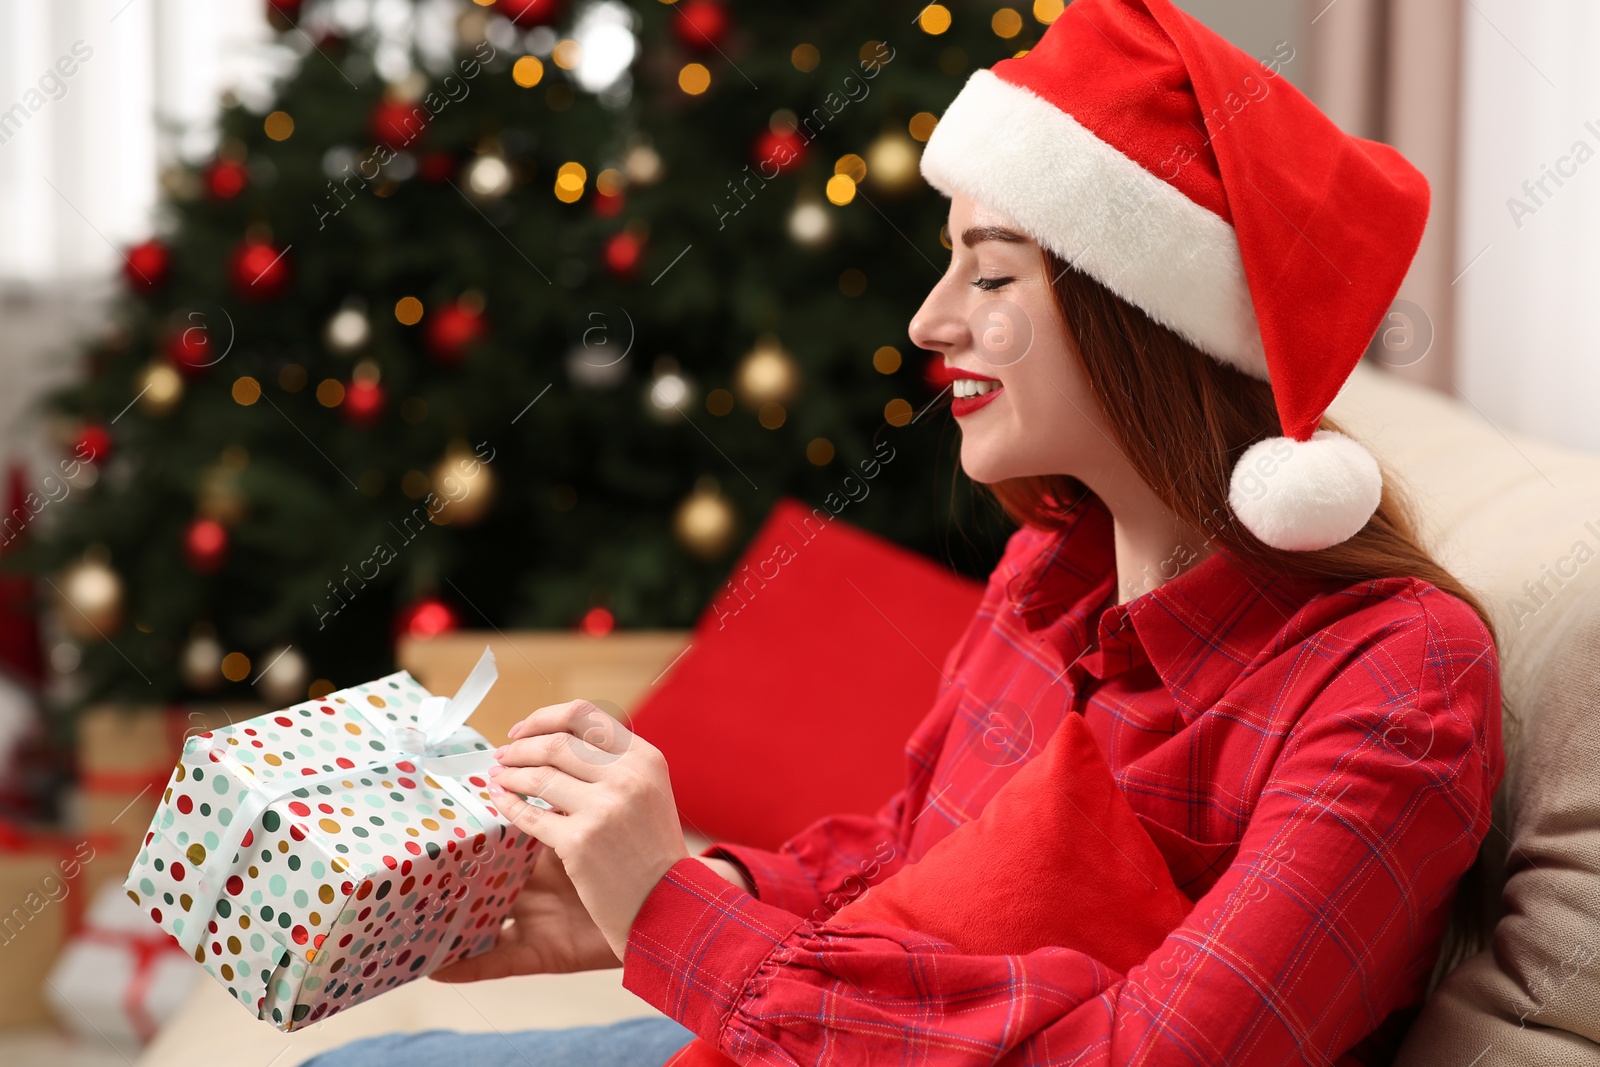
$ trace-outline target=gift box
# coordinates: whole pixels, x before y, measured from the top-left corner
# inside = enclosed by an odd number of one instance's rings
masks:
[[[91,1046],[107,1042],[126,1054],[134,1054],[155,1035],[161,1024],[183,1004],[200,969],[169,933],[154,927],[119,885],[107,884],[95,894],[82,926],[72,935],[50,971],[45,994],[60,1024]]]
[[[0,821],[0,964],[0,1028],[39,1024],[51,1018],[40,976],[46,973],[60,952],[69,934],[80,926],[85,905],[87,873],[98,862],[103,863],[108,844],[103,835],[78,836],[50,828],[24,827]]]
[[[462,958],[490,949],[542,846],[496,811],[487,788],[492,746],[465,721],[496,679],[494,658],[487,649],[454,698],[435,697],[404,672],[188,738],[124,887],[132,899],[246,1008],[281,1031],[293,1031]]]

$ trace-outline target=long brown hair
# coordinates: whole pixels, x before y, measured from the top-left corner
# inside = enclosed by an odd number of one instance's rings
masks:
[[[1273,573],[1355,582],[1386,577],[1416,577],[1469,604],[1499,643],[1486,605],[1419,544],[1410,505],[1386,473],[1378,509],[1356,535],[1334,546],[1314,551],[1286,551],[1264,544],[1233,518],[1228,499],[1232,466],[1248,445],[1282,433],[1269,384],[1212,358],[1047,249],[1041,250],[1069,336],[1074,340],[1089,386],[1106,417],[1116,443],[1146,484],[1173,513],[1244,564]],[[1434,981],[1460,960],[1486,946],[1497,911],[1499,886],[1490,869],[1493,849],[1482,851],[1458,889]],[[985,488],[1013,521],[1047,529],[1058,527],[1088,490],[1079,480],[1063,474],[1002,480]],[[1338,430],[1325,416],[1320,428]]]

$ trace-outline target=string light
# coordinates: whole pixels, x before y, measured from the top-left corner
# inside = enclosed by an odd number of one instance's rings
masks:
[[[1023,24],[1022,16],[1013,8],[1004,7],[995,11],[991,19],[991,28],[996,35],[1004,39],[1009,39],[1018,35],[1021,31]]]
[[[264,121],[264,131],[270,139],[281,142],[288,139],[293,133],[295,126],[293,118],[286,111],[278,110],[269,114]]]
[[[698,95],[704,93],[710,86],[710,72],[704,65],[697,62],[691,62],[680,69],[678,77],[678,83],[681,90],[689,95]]]
[[[422,302],[413,296],[404,296],[396,303],[394,312],[396,320],[403,325],[414,325],[423,318],[424,310]]]
[[[578,162],[566,162],[559,168],[554,185],[555,196],[564,203],[574,203],[582,197],[587,179],[586,169]]]
[[[552,52],[551,59],[559,67],[565,70],[573,70],[578,66],[581,60],[582,48],[576,40],[569,38],[559,41]]]
[[[1035,0],[1032,9],[1033,16],[1039,22],[1046,25],[1053,23],[1064,12],[1065,6],[1064,0]]]
[[[544,65],[540,59],[531,55],[520,57],[513,65],[512,74],[514,82],[519,86],[525,88],[531,88],[539,84],[544,75]]]
[[[929,4],[918,15],[918,25],[925,32],[931,35],[938,35],[944,33],[950,28],[952,20],[950,9],[941,4]]]

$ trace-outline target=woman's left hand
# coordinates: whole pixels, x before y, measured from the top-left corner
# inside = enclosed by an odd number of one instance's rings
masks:
[[[507,731],[511,741],[494,752],[500,767],[492,769],[490,790],[497,808],[527,833],[549,846],[561,861],[580,898],[619,960],[623,958],[629,931],[646,897],[670,867],[689,855],[673,798],[666,761],[660,751],[588,700],[578,700],[540,708]],[[559,810],[546,810],[513,794],[540,798]]]

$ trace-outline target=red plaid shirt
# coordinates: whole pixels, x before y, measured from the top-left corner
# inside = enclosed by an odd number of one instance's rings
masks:
[[[741,1062],[787,1064],[1302,1064],[1318,1067],[1387,1061],[1421,1001],[1455,887],[1489,828],[1491,798],[1503,775],[1498,660],[1488,633],[1465,603],[1418,579],[1394,578],[1344,585],[1249,572],[1220,549],[1176,578],[1118,605],[1110,515],[1092,496],[1064,531],[1015,531],[966,632],[945,658],[936,703],[907,744],[908,782],[875,816],[843,815],[818,820],[774,852],[721,843],[708,850],[745,866],[757,892],[745,894],[692,858],[678,862],[650,892],[631,930],[624,957],[624,986]],[[1195,907],[1152,956],[1123,975],[1075,950],[1051,947],[1019,955],[964,955],[945,941],[879,924],[823,925],[839,907],[970,820],[1070,713],[1086,717],[1125,795]]]

